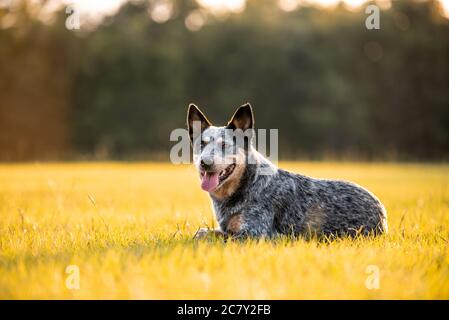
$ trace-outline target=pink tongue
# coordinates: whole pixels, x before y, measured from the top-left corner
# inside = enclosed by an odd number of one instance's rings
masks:
[[[206,191],[210,192],[214,190],[218,185],[219,181],[219,174],[218,172],[216,173],[205,173],[201,178],[201,188]]]

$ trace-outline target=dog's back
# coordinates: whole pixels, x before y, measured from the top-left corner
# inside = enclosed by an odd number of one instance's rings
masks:
[[[249,165],[238,189],[232,196],[224,200],[214,200],[215,211],[222,230],[233,233],[229,229],[229,225],[234,223],[236,213],[245,211],[245,220],[259,221],[253,225],[247,223],[245,227],[249,234],[264,234],[271,236],[282,234],[287,235],[314,235],[339,236],[346,235],[353,236],[358,234],[365,235],[371,234],[376,235],[387,231],[386,210],[377,198],[365,189],[350,182],[316,179],[279,169],[272,175],[258,175],[259,165]]]
[[[361,187],[352,183],[343,181],[315,179],[281,170],[273,177],[270,187],[272,193],[276,194],[276,198],[283,199],[278,202],[285,206],[277,208],[274,223],[274,227],[277,232],[284,234],[289,233],[293,229],[295,234],[303,234],[314,233],[328,235],[335,235],[378,234],[387,231],[386,216],[386,210],[377,198],[369,192]]]

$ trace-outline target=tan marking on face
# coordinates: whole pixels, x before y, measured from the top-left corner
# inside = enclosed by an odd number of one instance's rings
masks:
[[[242,161],[238,161],[235,168],[233,172],[223,183],[220,187],[212,192],[212,195],[219,200],[225,199],[233,194],[237,189],[240,185],[241,179],[243,175],[246,165]]]
[[[307,232],[310,234],[318,234],[321,232],[321,228],[324,223],[325,223],[326,219],[326,215],[325,211],[321,206],[317,205],[313,205],[313,206],[309,208],[306,212],[306,217],[304,223],[306,233]]]
[[[242,222],[242,218],[240,214],[239,214],[232,216],[229,221],[227,227],[227,232],[232,233],[234,234],[239,232],[241,229]]]

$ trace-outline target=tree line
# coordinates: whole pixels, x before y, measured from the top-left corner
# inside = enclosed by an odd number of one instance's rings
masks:
[[[186,16],[199,9],[196,1],[173,1],[174,14],[167,22],[157,23],[149,17],[152,2],[126,3],[118,13],[91,30],[72,31],[65,27],[66,13],[61,9],[50,22],[43,22],[33,15],[27,2],[14,12],[15,25],[0,29],[0,160],[94,159],[168,159],[171,130],[185,126],[186,107],[192,101],[202,108],[215,124],[225,124],[237,106],[249,101],[254,108],[257,128],[279,128],[279,151],[281,159],[444,160],[449,156],[449,20],[441,16],[437,1],[393,1],[391,9],[381,11],[379,30],[366,30],[364,10],[349,11],[342,4],[333,10],[305,7],[289,12],[281,11],[276,0],[248,1],[243,13],[219,17],[204,12],[206,23],[197,32],[186,28]],[[5,25],[13,14],[0,8],[0,22]]]

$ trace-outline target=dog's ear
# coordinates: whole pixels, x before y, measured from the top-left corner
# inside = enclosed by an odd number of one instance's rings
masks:
[[[199,122],[201,131],[195,134],[197,134],[197,135],[201,133],[210,126],[212,126],[210,122],[197,106],[194,104],[190,104],[188,108],[187,117],[187,125],[189,133],[190,139],[192,142],[196,136],[194,137],[194,130],[193,131],[194,126],[194,122]]]
[[[240,130],[245,131],[248,129],[253,129],[254,127],[254,118],[252,108],[250,104],[246,103],[238,108],[227,125],[227,128],[234,129],[242,129]]]

